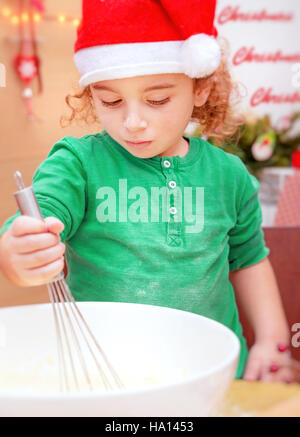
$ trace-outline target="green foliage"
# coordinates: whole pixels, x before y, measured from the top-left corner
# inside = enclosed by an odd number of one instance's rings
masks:
[[[295,124],[300,118],[300,113],[295,113],[286,121],[286,125],[278,128],[272,126],[270,119],[268,115],[250,122],[240,125],[235,135],[227,140],[221,145],[216,144],[213,138],[208,138],[208,141],[216,146],[221,148],[227,152],[234,154],[240,157],[247,167],[249,171],[257,177],[259,177],[259,172],[262,168],[274,166],[283,167],[291,165],[291,157],[293,153],[300,145],[300,137],[299,132],[296,136],[291,134]],[[252,156],[251,147],[256,141],[258,137],[271,131],[275,133],[275,147],[274,152],[271,158],[265,161],[258,161]],[[195,136],[202,136],[200,126],[194,133]]]

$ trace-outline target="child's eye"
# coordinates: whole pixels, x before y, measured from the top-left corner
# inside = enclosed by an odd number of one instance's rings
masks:
[[[113,102],[106,102],[101,100],[102,104],[105,106],[114,106],[120,102],[122,100],[118,100]]]
[[[161,105],[168,102],[169,100],[169,98],[166,98],[166,99],[159,101],[157,101],[149,100],[150,103],[156,105]]]
[[[169,98],[166,98],[166,99],[159,101],[148,100],[148,102],[154,105],[161,105],[167,103],[169,100]],[[104,106],[114,106],[118,104],[118,103],[122,101],[119,98],[119,100],[112,102],[106,102],[102,100],[101,101]]]

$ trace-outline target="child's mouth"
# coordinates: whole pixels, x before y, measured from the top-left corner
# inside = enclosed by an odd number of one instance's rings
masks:
[[[151,144],[151,141],[141,142],[132,142],[126,141],[127,144],[132,147],[139,148],[143,148]]]

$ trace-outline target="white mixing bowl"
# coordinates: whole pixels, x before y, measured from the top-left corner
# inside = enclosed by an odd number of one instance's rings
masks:
[[[161,417],[184,417],[209,416],[215,414],[234,377],[239,357],[240,345],[238,338],[231,330],[212,320],[195,314],[163,307],[124,303],[96,302],[79,302],[78,306],[114,366],[126,385],[126,389],[107,392],[100,388],[92,392],[85,389],[81,392],[59,393],[56,358],[56,338],[51,304],[34,305],[4,308],[0,309],[0,327],[2,339],[0,345],[0,417],[13,416],[85,416],[124,417],[128,416]]]

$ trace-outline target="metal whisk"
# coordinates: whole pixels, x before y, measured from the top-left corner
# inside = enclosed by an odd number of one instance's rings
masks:
[[[84,380],[91,391],[95,388],[95,381],[99,381],[106,389],[122,388],[124,385],[116,372],[113,368],[81,313],[68,286],[65,281],[63,271],[48,282],[47,286],[52,307],[56,331],[59,361],[60,391],[70,391],[73,386],[79,391]],[[34,192],[31,186],[25,188],[20,171],[16,171],[14,175],[19,191],[14,193],[19,209],[22,215],[26,215],[43,220],[44,219],[40,209]],[[80,375],[83,375],[83,380],[80,382]],[[90,373],[93,368],[94,373]]]

